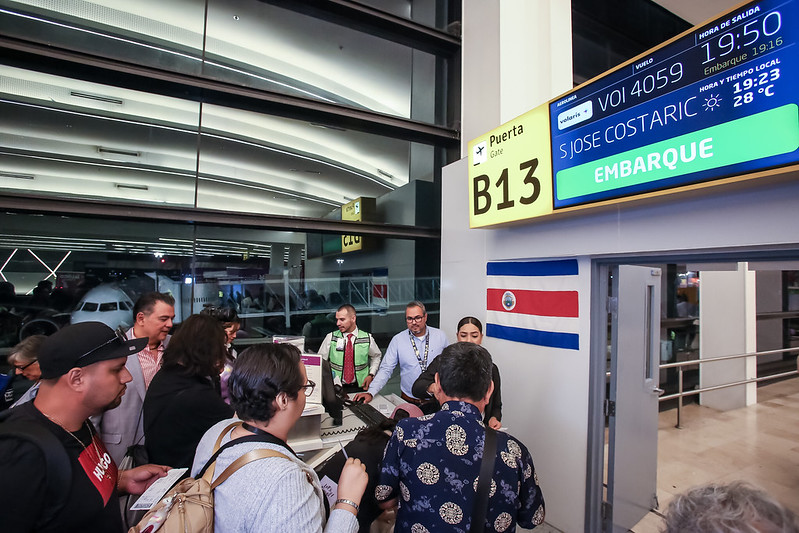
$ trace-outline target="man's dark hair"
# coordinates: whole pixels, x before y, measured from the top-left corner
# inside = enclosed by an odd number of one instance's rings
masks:
[[[203,308],[200,312],[200,314],[210,316],[222,323],[225,327],[229,327],[232,325],[241,322],[235,309],[231,307],[218,307],[210,305]]]
[[[274,401],[279,393],[284,392],[290,399],[296,399],[301,388],[305,385],[299,365],[301,358],[300,350],[295,345],[266,343],[248,347],[236,358],[228,384],[228,389],[232,407],[241,420],[269,423],[275,412]]]
[[[354,316],[356,315],[356,311],[353,305],[349,304],[344,304],[340,306],[339,306],[337,310],[338,311],[346,310],[348,314]]]
[[[133,310],[133,320],[136,321],[136,318],[140,312],[148,315],[153,312],[153,310],[157,302],[162,302],[173,307],[175,306],[175,300],[172,294],[156,292],[149,292],[141,295],[134,305]]]
[[[484,398],[489,389],[492,378],[492,361],[490,353],[480,345],[469,342],[459,342],[447,346],[437,358],[440,364],[438,373],[442,390],[448,396],[454,398],[464,398],[479,401]]]
[[[163,368],[179,368],[189,374],[197,376],[217,376],[220,372],[225,360],[227,353],[225,345],[226,337],[222,324],[211,316],[195,314],[189,317],[183,322],[172,337],[163,355]]]
[[[426,309],[425,305],[421,301],[416,300],[409,302],[406,306],[406,310],[409,308],[414,307],[418,307],[422,309],[423,314],[426,314]]]

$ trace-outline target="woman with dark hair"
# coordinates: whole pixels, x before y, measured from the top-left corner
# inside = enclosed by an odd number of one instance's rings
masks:
[[[226,357],[225,333],[218,320],[206,315],[192,315],[184,321],[172,337],[163,357],[162,367],[156,374],[147,391],[143,405],[145,444],[149,461],[174,467],[187,467],[191,465],[195,449],[203,434],[218,421],[232,416],[232,410],[222,399],[218,390],[218,378]]]
[[[492,428],[497,430],[501,428],[502,409],[501,394],[501,382],[498,367],[492,363],[492,379],[494,383],[494,391],[485,409],[484,422]],[[415,382],[412,389],[413,394],[418,398],[435,398],[435,375],[439,370],[439,363],[436,357]],[[458,342],[470,342],[481,345],[483,337],[482,323],[476,317],[468,316],[461,319],[458,324],[456,338]],[[433,399],[434,407],[438,403]]]
[[[236,350],[232,347],[232,343],[235,339],[240,328],[240,320],[235,309],[227,307],[206,306],[199,314],[211,316],[220,322],[225,331],[226,337],[226,345],[227,355],[223,370],[220,375],[220,389],[222,398],[226,403],[230,403],[227,387],[227,383],[232,369],[232,365],[236,358],[237,354]]]
[[[239,418],[220,422],[207,431],[198,445],[191,474],[195,477],[213,454],[214,446],[220,438],[224,447],[217,457],[214,472],[216,477],[238,458],[253,450],[268,449],[281,453],[283,457],[272,457],[251,462],[238,470],[214,490],[214,527],[216,531],[235,532],[282,533],[286,531],[301,533],[351,533],[358,530],[357,514],[368,477],[360,460],[351,458],[346,461],[339,478],[337,498],[325,526],[324,496],[317,474],[297,456],[287,443],[288,434],[303,413],[306,401],[316,384],[308,379],[298,348],[288,344],[262,344],[249,347],[237,357],[229,382],[231,404]]]

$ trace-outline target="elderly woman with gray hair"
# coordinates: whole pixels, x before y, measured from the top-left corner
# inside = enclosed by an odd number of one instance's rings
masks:
[[[39,349],[46,335],[32,335],[24,339],[13,348],[8,358],[8,363],[13,367],[16,376],[22,376],[32,383],[32,384],[25,392],[18,397],[5,398],[7,404],[12,402],[11,408],[31,400],[35,397],[38,390],[38,383],[41,376],[41,372],[38,361],[38,355]],[[12,383],[7,391],[16,389]]]
[[[736,481],[728,484],[711,484],[695,487],[676,496],[670,503],[666,511],[666,527],[663,533],[799,533],[799,524],[794,514],[764,491],[742,481]]]

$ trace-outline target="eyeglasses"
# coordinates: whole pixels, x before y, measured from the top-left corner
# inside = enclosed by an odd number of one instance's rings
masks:
[[[406,321],[409,322],[419,322],[423,319],[425,315],[416,315],[418,316],[410,317],[406,316]]]
[[[86,357],[100,349],[114,342],[118,341],[124,344],[129,341],[126,334],[121,327],[114,330],[114,337],[108,340],[96,347],[90,350],[82,355],[76,359],[76,362]]]
[[[13,365],[15,369],[22,371],[23,371],[38,361],[35,360],[33,361],[28,363],[22,366]]]
[[[299,388],[304,389],[305,396],[308,397],[312,394],[316,385],[312,380],[308,380],[308,383]]]

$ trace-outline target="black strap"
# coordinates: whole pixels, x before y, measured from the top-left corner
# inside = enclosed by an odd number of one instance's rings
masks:
[[[220,447],[208,460],[204,466],[194,479],[198,479],[202,477],[207,469],[214,463],[219,455],[225,450],[239,444],[250,442],[266,442],[282,446],[288,449],[296,458],[296,453],[282,440],[266,432],[263,433],[265,434],[240,437],[232,440]]]
[[[52,432],[33,421],[21,420],[4,421],[13,410],[8,410],[0,420],[0,438],[19,438],[27,440],[40,448],[43,454],[46,467],[46,485],[51,504],[47,508],[37,525],[44,526],[50,524],[65,506],[69,495],[72,481],[72,466],[66,450],[61,442]]]
[[[485,439],[477,490],[470,529],[470,533],[477,533],[485,530],[484,526],[488,507],[488,501],[496,455],[496,431],[486,425],[485,430]]]

